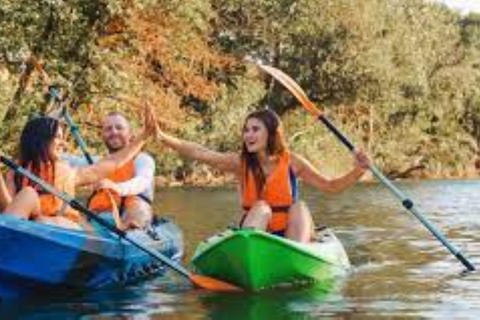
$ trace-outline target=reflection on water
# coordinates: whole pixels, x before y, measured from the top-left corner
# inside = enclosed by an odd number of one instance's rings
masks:
[[[173,273],[167,279],[157,279],[125,288],[118,288],[81,294],[69,294],[4,305],[0,311],[0,318],[41,319],[63,319],[84,317],[88,319],[273,319],[318,319],[411,318],[476,319],[480,317],[480,277],[478,271],[464,276],[462,265],[408,212],[403,211],[398,201],[381,185],[372,184],[359,186],[341,195],[323,195],[311,190],[304,190],[303,198],[308,202],[317,223],[331,225],[344,244],[354,267],[351,275],[332,284],[333,288],[327,292],[314,287],[272,291],[259,294],[219,294],[191,289],[188,282]],[[478,267],[480,266],[480,181],[436,181],[404,184],[400,187],[407,192],[430,220]],[[158,211],[167,212],[176,220],[184,231],[188,261],[197,243],[239,219],[238,198],[233,188],[191,189],[162,190]]]
[[[267,319],[293,319],[305,314],[313,316],[317,313],[323,315],[337,315],[345,309],[345,303],[342,298],[338,293],[338,286],[326,292],[323,287],[313,287],[307,288],[287,289],[262,292],[257,294],[233,294],[229,295],[221,294],[207,294],[199,297],[199,299],[208,311],[208,318],[218,320],[233,320],[254,319],[258,320]]]

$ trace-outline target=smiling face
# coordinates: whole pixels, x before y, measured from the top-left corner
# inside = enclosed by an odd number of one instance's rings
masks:
[[[247,116],[242,130],[242,158],[253,163],[270,156],[274,156],[282,154],[286,150],[286,146],[281,129],[280,119],[275,112],[269,109],[260,110],[254,111]]]
[[[50,142],[48,143],[47,150],[48,157],[53,161],[57,161],[60,157],[63,152],[65,147],[65,143],[63,135],[63,130],[59,125],[58,128],[55,134],[52,138]]]
[[[110,152],[114,152],[123,148],[130,142],[131,138],[131,133],[130,126],[127,120],[122,115],[118,114],[109,114],[104,120],[102,130],[102,136],[105,144]]]
[[[263,122],[256,118],[252,117],[246,121],[243,132],[243,140],[246,150],[251,153],[256,153],[265,152],[267,147],[268,137],[268,133],[267,128]]]

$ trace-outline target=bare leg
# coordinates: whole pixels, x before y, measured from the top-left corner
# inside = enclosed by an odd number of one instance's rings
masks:
[[[152,206],[142,199],[135,197],[129,204],[125,209],[125,213],[124,222],[125,228],[128,229],[143,228],[147,226],[152,222],[153,217]]]
[[[252,228],[265,231],[272,216],[272,211],[269,205],[264,201],[257,201],[251,208],[247,214],[245,218],[241,227],[244,228]]]
[[[38,222],[45,224],[52,225],[65,228],[77,230],[83,230],[83,228],[78,224],[67,218],[60,216],[40,216],[34,220]]]
[[[299,201],[291,206],[289,212],[289,220],[286,232],[286,237],[292,240],[297,241],[303,243],[307,243],[311,241],[313,234],[314,226],[312,218],[310,212],[308,208],[304,202]]]
[[[36,190],[31,187],[23,187],[15,196],[12,201],[4,210],[5,214],[25,219],[29,219],[33,216],[40,214],[40,205],[39,196]]]
[[[31,187],[23,187],[15,196],[10,204],[4,210],[5,214],[25,219],[35,218],[35,221],[42,223],[78,230],[82,230],[82,228],[76,223],[64,217],[59,216],[51,217],[46,217],[41,215],[40,199],[37,191]]]

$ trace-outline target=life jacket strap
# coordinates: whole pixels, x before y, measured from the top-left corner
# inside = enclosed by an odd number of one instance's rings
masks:
[[[123,216],[126,208],[126,203],[127,197],[137,197],[141,199],[147,203],[148,205],[152,206],[152,200],[149,198],[144,194],[137,194],[139,195],[122,196],[121,199],[119,209],[120,216],[124,217]]]
[[[291,206],[272,206],[271,209],[273,213],[284,212],[289,212]],[[249,206],[243,206],[243,210],[247,212],[252,208]]]

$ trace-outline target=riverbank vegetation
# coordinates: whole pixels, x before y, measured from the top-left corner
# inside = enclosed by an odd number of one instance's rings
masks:
[[[352,163],[351,157],[329,133],[306,114],[289,92],[257,69],[252,61],[259,61],[282,69],[299,83],[313,101],[360,147],[366,150],[381,169],[393,178],[441,178],[474,176],[480,138],[480,15],[474,14],[463,16],[440,4],[421,0],[171,0],[24,0],[0,0],[0,137],[5,153],[14,154],[19,131],[31,114],[47,112],[51,105],[45,96],[38,66],[42,65],[52,80],[60,85],[73,115],[93,153],[103,153],[98,127],[101,115],[110,110],[124,110],[136,123],[139,109],[145,102],[155,106],[163,127],[182,137],[194,140],[219,150],[234,150],[238,148],[242,119],[252,109],[268,105],[281,115],[291,147],[309,158],[327,174],[334,175],[344,172]],[[184,181],[194,184],[224,182],[223,178],[208,168],[177,157],[154,144],[149,145],[157,160],[160,174],[169,182]]]

